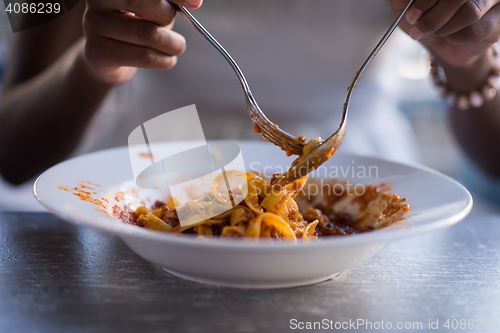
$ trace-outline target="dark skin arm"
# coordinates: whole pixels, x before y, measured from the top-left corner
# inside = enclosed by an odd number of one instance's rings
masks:
[[[105,97],[111,86],[89,74],[86,63],[78,49],[83,49],[83,32],[80,24],[84,9],[84,2],[80,2],[78,6],[64,16],[39,27],[13,34],[8,64],[4,79],[4,89],[0,103],[0,153],[3,157],[0,161],[0,172],[4,178],[15,184],[20,184],[67,156],[76,145],[93,114],[90,110],[95,110]],[[92,87],[87,99],[81,92],[85,90]]]
[[[469,0],[416,0],[407,14],[407,20],[401,23],[401,28],[413,38],[420,41],[429,51],[433,53],[444,70],[448,81],[447,85],[451,90],[461,93],[469,93],[481,86],[485,82],[495,63],[491,46],[500,39],[500,1],[496,0],[473,1]],[[473,162],[489,174],[496,177],[500,177],[500,90],[494,99],[484,103],[480,108],[471,108],[465,111],[459,110],[455,105],[449,108],[451,125],[458,142]],[[395,14],[400,12],[408,0],[390,0]]]
[[[500,177],[500,92],[498,92],[493,101],[486,103],[481,107],[476,109],[470,109],[465,112],[455,107],[450,108],[450,120],[452,128],[458,141],[462,148],[473,161],[480,167],[489,174],[495,177]],[[493,55],[489,52],[481,56],[485,59],[480,59],[465,68],[444,67],[452,89],[461,92],[469,92],[481,85],[491,69],[490,65],[492,61]],[[456,77],[468,78],[465,81],[457,82]]]
[[[109,92],[115,85],[128,81],[134,74],[137,67],[168,69],[175,65],[176,58],[184,49],[184,40],[171,30],[175,13],[165,1],[157,0],[140,1],[120,0],[87,0],[87,10],[83,22],[85,38],[81,26],[85,3],[83,1],[69,13],[44,25],[14,35],[9,62],[5,76],[0,109],[0,172],[4,178],[15,184],[23,183],[52,165],[64,159],[78,144],[90,120]],[[425,46],[438,57],[454,90],[468,92],[484,81],[493,64],[489,48],[500,34],[498,0],[485,0],[477,3],[465,0],[416,0],[413,7],[422,13],[411,23],[403,23],[402,28]],[[477,164],[492,175],[500,176],[500,144],[500,120],[497,112],[500,107],[500,95],[472,112],[462,112],[454,108],[450,109],[452,124],[459,142]],[[408,0],[390,0],[396,14]],[[195,0],[195,5],[179,0],[178,4],[191,8],[201,6],[201,0]]]
[[[176,12],[168,2],[161,0],[135,1],[124,0],[83,0],[70,12],[48,23],[13,35],[0,106],[0,174],[8,181],[14,184],[24,183],[51,166],[65,159],[77,146],[94,114],[114,86],[126,82],[132,78],[138,67],[165,70],[172,68],[176,62],[176,57],[185,50],[185,38],[171,30]],[[179,4],[192,9],[201,6],[201,0],[194,0],[195,6],[183,0],[175,0]]]

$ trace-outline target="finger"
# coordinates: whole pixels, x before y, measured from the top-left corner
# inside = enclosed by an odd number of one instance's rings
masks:
[[[414,26],[416,22],[420,19],[422,15],[430,10],[435,7],[439,0],[415,0],[411,7],[408,11],[406,15],[406,20],[400,22],[399,26],[414,39],[418,40],[424,37],[425,35],[421,30]],[[399,15],[400,12],[405,8],[408,3],[408,0],[391,0],[391,5],[395,16]],[[443,0],[446,1],[455,1],[453,0]],[[455,0],[458,1],[467,1],[465,0]]]
[[[104,68],[133,67],[145,68],[161,70],[167,70],[172,68],[177,62],[177,57],[165,54],[150,48],[142,46],[134,45],[119,41],[110,39],[103,38],[97,41],[87,41],[85,48],[85,54],[88,60],[96,67]]]
[[[440,37],[444,37],[452,34],[473,24],[478,21],[494,6],[498,3],[498,0],[485,0],[481,1],[467,1],[447,23],[434,34]]]
[[[492,43],[498,41],[500,34],[500,5],[496,5],[491,9],[478,21],[450,35],[445,37],[446,41],[452,44],[458,44],[475,43],[484,41],[488,41]]]
[[[411,31],[412,37],[421,37],[427,36],[434,33],[445,25],[455,14],[462,6],[468,0],[440,0],[431,8],[426,11],[421,11],[423,12],[416,22],[415,26]]]
[[[107,0],[105,1],[101,1],[95,6],[102,10],[102,9],[123,12],[128,12],[133,13],[137,16],[156,23],[162,26],[166,26],[172,23],[176,14],[175,8],[168,2],[164,0]]]
[[[196,9],[200,7],[202,5],[203,1],[204,0],[172,0],[169,2],[175,3],[180,6],[184,6],[190,9]]]
[[[390,0],[390,2],[392,9],[394,17],[397,17],[406,6],[408,2],[408,0]],[[406,20],[401,20],[399,24],[399,26],[405,33],[409,34],[409,33],[411,26]]]
[[[91,26],[95,27],[94,38],[103,37],[136,45],[147,47],[168,55],[179,55],[184,52],[186,44],[184,37],[168,28],[160,26],[156,23],[141,19],[126,13],[113,12],[104,14],[102,12],[87,15],[86,21],[95,20],[95,23]]]
[[[415,0],[411,7],[408,11],[406,15],[406,19],[409,24],[415,24],[418,19],[422,16],[422,14],[426,12],[436,5],[437,1],[439,0]]]

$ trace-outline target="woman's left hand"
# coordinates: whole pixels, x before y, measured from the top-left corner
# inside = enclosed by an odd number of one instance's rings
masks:
[[[452,66],[459,67],[465,67],[469,65],[500,39],[500,0],[415,0],[400,24],[401,28],[414,39],[419,41],[442,61]],[[399,14],[409,0],[390,0],[395,15]]]

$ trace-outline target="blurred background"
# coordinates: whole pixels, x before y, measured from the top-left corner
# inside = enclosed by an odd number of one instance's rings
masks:
[[[429,55],[427,51],[419,44],[405,36],[398,36],[399,47],[403,50],[402,55],[396,62],[397,74],[400,79],[397,86],[394,86],[400,96],[399,107],[402,112],[407,115],[410,120],[416,136],[423,164],[455,178],[459,176],[458,166],[462,157],[460,150],[449,127],[446,106],[444,100],[438,95],[430,77]]]
[[[409,119],[415,133],[421,158],[421,163],[453,177],[457,177],[459,172],[457,167],[461,158],[461,154],[448,125],[446,109],[443,100],[438,96],[430,79],[428,54],[422,47],[399,30],[392,38],[392,48],[397,45],[398,52],[397,56],[383,66],[380,70],[397,71],[397,79],[388,75],[387,78],[393,78],[384,83],[386,89],[392,90],[399,98],[399,108]],[[0,75],[3,71],[6,61],[8,40],[12,34],[6,15],[4,4],[2,2],[0,13]],[[129,87],[120,88],[126,91]],[[389,52],[384,49],[382,52]]]

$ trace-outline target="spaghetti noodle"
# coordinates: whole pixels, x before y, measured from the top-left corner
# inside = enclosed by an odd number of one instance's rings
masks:
[[[387,226],[401,219],[411,207],[403,202],[407,201],[395,195],[388,196],[386,192],[375,195],[380,192],[380,187],[374,186],[369,187],[370,200],[380,199],[377,207],[373,208],[385,214],[372,222],[364,218],[357,218],[345,212],[336,212],[332,209],[334,201],[341,201],[347,199],[363,203],[366,210],[368,204],[366,195],[347,198],[346,194],[329,197],[329,207],[309,208],[300,213],[296,198],[306,184],[307,175],[284,186],[272,185],[256,174],[235,170],[230,170],[225,172],[227,178],[241,177],[246,180],[246,190],[241,184],[228,193],[219,191],[220,187],[225,185],[223,173],[219,175],[213,180],[210,190],[203,198],[188,202],[182,206],[183,213],[188,211],[188,217],[199,222],[181,226],[174,203],[175,199],[171,199],[166,203],[157,201],[150,210],[143,206],[136,209],[133,213],[132,223],[145,228],[177,234],[194,234],[204,238],[216,236],[225,237],[268,238],[290,240],[309,240],[324,236],[354,234]],[[208,213],[215,206],[227,207],[227,211],[214,217]],[[386,216],[390,216],[383,224],[379,222]],[[212,217],[201,220],[199,215]],[[242,202],[233,207],[230,202]],[[243,192],[247,194],[243,199]],[[371,210],[369,215],[373,216]]]

